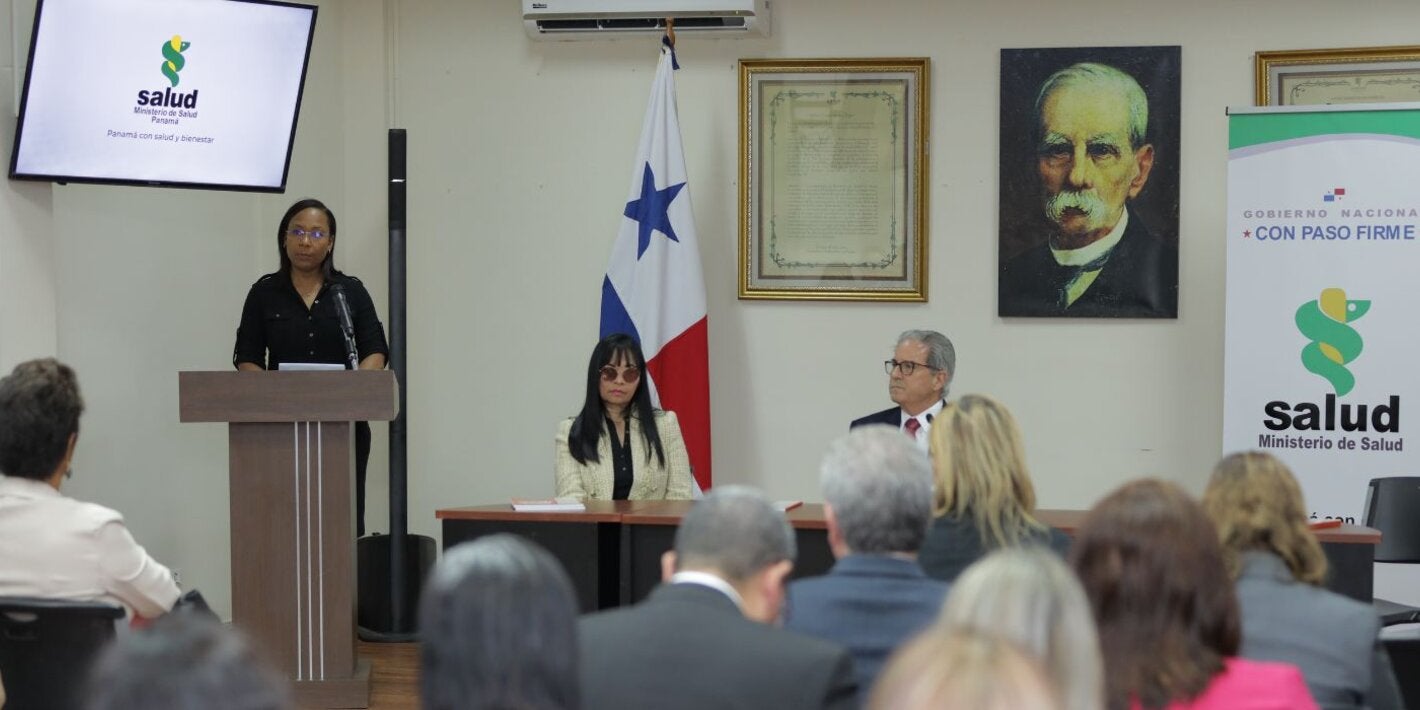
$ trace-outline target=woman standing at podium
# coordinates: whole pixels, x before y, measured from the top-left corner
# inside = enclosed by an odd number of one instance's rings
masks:
[[[626,334],[613,334],[598,342],[589,361],[585,403],[579,415],[562,421],[556,437],[556,495],[602,500],[691,499],[692,481],[688,456],[675,413],[653,408],[648,387],[644,384],[645,360],[638,343]]]
[[[389,351],[385,334],[371,298],[358,278],[343,274],[334,267],[333,259],[336,237],[336,219],[332,211],[317,199],[302,199],[289,207],[278,226],[277,237],[280,270],[263,276],[253,284],[245,300],[234,349],[233,364],[240,370],[275,370],[284,363],[349,364],[339,310],[339,294],[343,294],[352,320],[359,369],[384,369]],[[368,422],[355,422],[356,465],[356,507],[357,535],[364,535],[365,482],[371,435]]]

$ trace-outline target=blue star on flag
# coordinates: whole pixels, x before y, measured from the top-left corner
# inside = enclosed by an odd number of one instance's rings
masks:
[[[662,190],[656,190],[654,176],[650,164],[646,163],[643,175],[640,198],[627,203],[624,214],[638,223],[638,246],[637,255],[638,261],[650,245],[652,231],[659,231],[672,241],[679,242],[668,214],[669,205],[686,183],[671,185]]]

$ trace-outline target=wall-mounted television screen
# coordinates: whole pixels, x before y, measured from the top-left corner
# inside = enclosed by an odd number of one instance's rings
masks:
[[[317,10],[314,6],[259,0],[40,0],[37,7],[9,176],[14,179],[280,192],[285,188]]]

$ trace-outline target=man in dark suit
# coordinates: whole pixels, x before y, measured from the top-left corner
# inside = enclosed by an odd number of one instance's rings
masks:
[[[856,708],[856,689],[850,656],[840,645],[771,627],[777,616],[796,552],[793,535],[784,517],[763,495],[742,486],[719,486],[689,510],[676,532],[674,550],[662,557],[664,583],[639,605],[585,616],[580,622],[581,682],[585,709],[665,708],[718,710],[740,708]]]
[[[897,406],[854,420],[850,425],[850,429],[872,424],[884,424],[898,428],[915,440],[922,451],[927,451],[931,422],[944,406],[947,392],[955,371],[955,352],[951,341],[941,333],[929,330],[907,330],[899,336],[892,359],[883,363],[889,378],[889,396]]]
[[[930,523],[932,474],[928,457],[896,430],[880,425],[857,428],[832,443],[820,467],[829,545],[838,562],[827,575],[796,581],[788,589],[785,627],[845,645],[853,655],[861,694],[866,696],[886,660],[898,646],[930,624],[940,610],[948,588],[944,582],[927,577],[915,560]]]
[[[1146,141],[1148,105],[1144,91],[1131,75],[1105,64],[1079,63],[1056,72],[1043,83],[1035,103],[1037,164],[1049,233],[1041,244],[1001,264],[999,287],[1000,316],[1141,317],[1173,318],[1177,315],[1178,257],[1176,248],[1154,237],[1126,204],[1142,191],[1154,164],[1154,147]]]

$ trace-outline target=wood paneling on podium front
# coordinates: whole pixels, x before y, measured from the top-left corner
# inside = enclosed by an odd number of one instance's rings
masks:
[[[391,371],[286,372],[179,372],[179,413],[181,422],[226,422],[229,426],[230,509],[233,622],[255,638],[269,658],[293,680],[298,700],[304,707],[363,708],[369,705],[369,663],[357,661],[355,650],[355,598],[352,421],[391,420],[396,414],[396,381]]]

